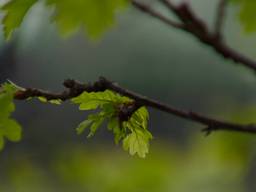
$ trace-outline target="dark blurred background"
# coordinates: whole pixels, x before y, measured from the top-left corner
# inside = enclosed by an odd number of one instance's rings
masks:
[[[0,154],[0,191],[15,192],[66,191],[129,191],[148,192],[152,191],[197,192],[234,192],[255,191],[256,161],[255,136],[243,134],[218,132],[206,137],[200,131],[203,127],[155,110],[150,110],[150,129],[154,135],[149,154],[145,159],[131,157],[113,142],[113,136],[102,126],[93,139],[87,139],[86,135],[80,136],[76,135],[75,128],[87,115],[68,102],[61,106],[54,106],[34,101],[17,102],[17,109],[14,116],[23,125],[23,139],[19,144],[7,143],[6,148]],[[72,78],[85,82],[96,80],[100,76],[105,76],[132,90],[183,109],[196,111],[210,116],[232,121],[250,123],[256,121],[256,77],[251,71],[224,59],[208,47],[201,44],[188,34],[173,29],[131,7],[119,16],[117,24],[98,41],[90,41],[82,31],[68,38],[61,38],[55,25],[49,23],[50,12],[42,4],[38,4],[30,13],[11,41],[6,42],[1,34],[0,55],[0,81],[4,82],[8,79],[24,87],[37,87],[58,92],[64,89],[61,85],[64,79]],[[246,35],[239,24],[236,7],[230,5],[226,19],[224,35],[229,45],[248,56],[256,59],[256,35]],[[203,19],[212,25],[217,1],[207,0],[194,0],[189,2]],[[161,6],[152,0],[151,4],[161,10]]]

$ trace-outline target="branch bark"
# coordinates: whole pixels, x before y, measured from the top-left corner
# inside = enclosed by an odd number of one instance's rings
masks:
[[[242,65],[250,69],[256,73],[256,61],[253,60],[245,56],[234,50],[225,43],[222,38],[221,29],[223,25],[223,21],[225,13],[225,8],[227,3],[225,0],[221,0],[221,1],[218,7],[217,13],[217,17],[215,27],[215,31],[211,32],[209,28],[205,22],[198,18],[198,16],[192,11],[190,6],[186,3],[181,3],[180,5],[176,5],[169,0],[159,0],[173,13],[177,16],[181,23],[174,23],[171,19],[166,17],[159,12],[157,12],[152,8],[141,2],[137,0],[132,0],[132,5],[136,8],[145,13],[150,15],[155,18],[158,19],[171,27],[184,31],[190,34],[196,38],[202,43],[212,48],[219,54],[225,58],[233,61],[238,64]]]
[[[83,84],[77,81],[73,80],[68,80],[64,81],[64,86],[67,88],[61,93],[53,93],[46,91],[38,89],[30,88],[18,91],[15,96],[15,99],[20,100],[25,100],[32,97],[44,97],[48,100],[52,100],[59,99],[65,101],[78,96],[84,91],[89,92],[100,92],[108,89],[120,94],[121,95],[126,96],[134,100],[133,110],[129,105],[129,115],[141,106],[145,106],[153,108],[170,114],[178,117],[198,123],[204,125],[206,128],[202,130],[208,134],[214,131],[223,130],[228,131],[232,131],[252,133],[256,133],[256,124],[246,124],[248,125],[234,123],[220,120],[208,117],[201,114],[190,111],[186,111],[178,109],[174,107],[149,98],[119,86],[118,84],[107,79],[102,76],[99,80],[92,84]]]

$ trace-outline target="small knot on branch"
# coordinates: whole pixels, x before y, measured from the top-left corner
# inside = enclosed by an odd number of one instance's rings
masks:
[[[76,82],[75,80],[71,79],[66,79],[63,83],[63,85],[67,88],[73,88],[75,86]]]
[[[134,102],[131,103],[118,105],[118,115],[119,119],[121,122],[126,121],[128,121],[133,114],[140,106],[138,105]]]
[[[64,81],[63,84],[63,85],[70,90],[68,92],[69,96],[67,97],[72,97],[77,96],[88,89],[90,89],[87,87],[91,87],[89,85],[81,83],[81,82],[71,79],[68,79]]]

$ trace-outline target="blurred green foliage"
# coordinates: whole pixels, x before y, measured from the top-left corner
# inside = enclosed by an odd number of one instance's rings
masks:
[[[54,10],[52,21],[56,23],[60,31],[63,36],[68,36],[76,31],[81,28],[93,39],[97,38],[105,32],[114,24],[116,11],[121,9],[127,6],[129,1],[127,0],[78,0],[74,1],[70,0],[47,0],[45,4],[52,6]],[[27,14],[32,6],[36,4],[40,0],[11,0],[2,7],[2,9],[6,14],[2,22],[4,26],[4,34],[7,39],[11,37],[13,31],[20,26],[24,18]],[[256,22],[255,24],[256,17],[255,10],[256,6],[256,2],[253,0],[230,0],[231,2],[235,2],[241,7],[240,16],[241,21],[244,26],[245,30],[249,32],[254,32],[256,29]]]
[[[114,19],[116,11],[124,7],[128,4],[127,0],[66,0],[47,0],[45,4],[52,6],[54,9],[54,15],[51,20],[56,23],[62,35],[66,36],[71,34],[81,28],[84,29],[91,38],[96,38],[100,36],[110,27],[114,24]],[[2,7],[2,10],[6,13],[2,23],[4,26],[4,33],[6,38],[9,39],[11,36],[13,31],[20,26],[24,18],[32,6],[36,4],[40,0],[11,0]]]
[[[86,30],[89,36],[93,38],[96,38],[103,34],[106,30],[114,24],[114,18],[116,10],[117,10],[125,6],[129,2],[126,0],[69,0],[48,0],[48,4],[55,6],[55,15],[53,19],[57,24],[60,30],[61,34],[68,35],[81,27]]]
[[[38,0],[13,0],[15,1],[11,1],[3,6],[2,9],[2,10],[6,12],[6,14],[2,22],[4,26],[4,35],[8,40],[11,36],[13,31],[20,26],[24,18],[28,11],[37,1]]]
[[[230,0],[233,2],[237,3],[240,7],[240,12],[239,16],[242,24],[243,25],[246,32],[255,32],[256,30],[256,10],[255,12],[256,6],[256,1],[254,0]]]
[[[151,147],[151,153],[144,159],[131,157],[106,143],[102,142],[92,146],[76,144],[59,147],[50,149],[47,153],[49,156],[44,158],[44,160],[40,160],[40,156],[20,151],[8,154],[4,161],[3,158],[0,165],[0,191],[15,192],[37,192],[46,191],[53,192],[57,191],[66,192],[73,191],[112,192],[116,191],[164,192],[168,191],[177,192],[224,192],[228,191],[237,192],[243,192],[247,191],[246,180],[246,176],[250,170],[253,162],[256,142],[254,136],[255,135],[225,132],[217,132],[205,138],[201,133],[190,135],[188,144],[184,147],[178,145],[174,143],[156,140]],[[238,122],[251,121],[255,118],[255,109],[251,106],[240,107],[240,111],[221,115]]]
[[[251,158],[250,148],[247,141],[248,137],[241,137],[235,134],[227,133],[220,133],[212,137],[205,138],[200,135],[196,135],[191,138],[191,145],[187,148],[183,149],[174,145],[156,142],[152,147],[152,153],[145,159],[132,158],[126,155],[102,144],[92,149],[84,148],[86,146],[65,146],[54,153],[54,154],[43,166],[38,160],[34,160],[30,154],[14,156],[9,156],[4,168],[0,173],[0,191],[16,192],[17,191],[35,192],[42,191],[78,191],[109,192],[120,191],[163,192],[167,191],[180,192],[224,192],[228,191],[237,192],[245,192],[245,185],[243,178],[247,174],[248,164]]]

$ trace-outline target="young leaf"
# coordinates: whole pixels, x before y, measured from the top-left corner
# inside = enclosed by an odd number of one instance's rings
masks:
[[[2,23],[4,27],[4,35],[6,39],[9,39],[11,36],[13,31],[20,26],[25,16],[29,10],[37,1],[38,0],[12,0],[10,1],[2,7],[2,10],[6,12],[6,13],[3,19]]]
[[[80,104],[79,109],[82,110],[93,110],[99,108],[97,107],[102,107],[107,105],[105,104],[118,103],[122,103],[131,102],[132,100],[126,97],[121,96],[109,90],[107,90],[103,92],[93,92],[87,93],[89,92],[84,92],[80,95],[77,97],[72,99],[71,101],[76,104]]]
[[[0,121],[0,135],[4,136],[5,137],[9,140],[13,142],[17,142],[20,141],[22,132],[21,126],[14,120],[10,119],[5,119]]]
[[[86,128],[92,123],[92,122],[93,121],[88,119],[80,123],[76,129],[77,130],[77,134],[79,134],[79,135],[83,133]]]
[[[53,100],[50,100],[49,103],[57,105],[61,105],[62,101],[63,100],[57,99]]]
[[[90,132],[88,136],[88,138],[94,136],[95,133],[99,127],[103,122],[106,117],[105,117],[103,113],[99,113],[97,114],[89,115],[88,118],[88,120],[92,121],[91,127],[90,128]]]
[[[142,107],[138,109],[132,116],[130,120],[133,123],[141,125],[142,128],[147,129],[147,125],[149,117],[149,114],[147,109],[145,108],[147,107]]]
[[[9,83],[6,83],[2,85],[0,89],[0,119],[8,118],[13,111],[15,110],[15,106],[13,102],[13,98],[15,93],[16,93],[17,89],[13,85]]]
[[[115,143],[118,144],[121,139],[125,136],[125,129],[122,129],[122,127],[120,127],[120,123],[118,118],[116,117],[111,117],[109,120],[108,125],[108,129],[112,131],[113,131]]]
[[[41,97],[37,97],[39,101],[44,102],[42,103],[47,103],[47,99],[45,97],[39,96]]]
[[[87,120],[86,120],[79,124],[79,125],[76,129],[78,134],[79,134],[83,133],[86,128],[90,126],[90,132],[88,136],[87,136],[88,138],[94,136],[95,133],[99,127],[108,116],[108,114],[103,113],[105,112],[100,112],[100,113],[89,115]]]
[[[123,141],[123,146],[124,150],[128,150],[131,155],[135,155],[137,153],[139,157],[144,158],[146,157],[146,155],[149,151],[149,140],[153,138],[152,137],[151,135],[148,131],[144,131],[137,129],[131,132]]]
[[[127,122],[123,122],[123,127],[128,129],[132,132],[123,140],[123,146],[124,150],[128,150],[131,155],[135,155],[137,153],[139,157],[144,158],[148,152],[149,150],[149,141],[153,138],[151,134],[147,129],[148,116],[149,116],[148,112],[146,108],[147,107],[141,107],[135,112]]]
[[[38,96],[40,97],[36,97],[40,102],[44,103],[48,103],[56,105],[61,105],[62,104],[62,100],[60,99],[46,100],[48,99],[42,96]],[[29,99],[31,99],[30,97]]]
[[[96,121],[95,119],[90,128],[90,132],[88,136],[88,138],[89,138],[95,135],[96,132],[99,127],[103,122],[105,119],[105,117],[99,117]]]
[[[6,83],[1,86],[0,91],[0,150],[3,149],[4,145],[4,138],[5,138],[13,142],[18,142],[21,138],[22,130],[20,125],[14,120],[10,118],[11,113],[15,110],[15,106],[13,102],[14,95],[17,91],[17,87],[10,83]]]
[[[141,107],[136,111],[132,115],[129,120],[124,122],[120,122],[119,115],[119,105],[129,104],[134,101],[129,98],[121,96],[120,95],[109,90],[107,90],[103,92],[93,92],[89,93],[85,92],[80,95],[72,100],[73,103],[81,105],[79,107],[80,110],[91,110],[99,108],[102,110],[99,113],[88,116],[88,119],[84,121],[79,125],[77,129],[77,133],[80,134],[88,127],[90,126],[90,132],[88,137],[92,137],[95,133],[100,125],[105,121],[103,120],[108,120],[108,129],[112,131],[115,139],[115,143],[118,144],[121,139],[123,139],[123,145],[124,149],[128,151],[132,155],[138,154],[139,157],[144,158],[149,150],[149,142],[152,138],[151,133],[147,130],[147,126],[149,115],[146,107]],[[131,133],[127,135],[127,130]]]

